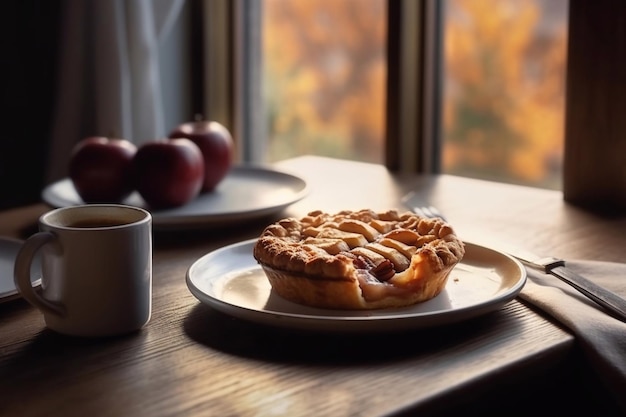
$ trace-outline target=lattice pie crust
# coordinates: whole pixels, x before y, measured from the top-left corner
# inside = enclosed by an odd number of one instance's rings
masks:
[[[464,246],[449,224],[439,219],[422,218],[410,212],[361,210],[357,211],[344,211],[334,214],[315,211],[300,219],[290,218],[281,220],[265,228],[254,247],[254,257],[262,267],[274,291],[282,297],[293,302],[314,307],[336,309],[375,309],[408,306],[431,299],[439,294],[445,286],[450,272],[462,258],[465,252]]]

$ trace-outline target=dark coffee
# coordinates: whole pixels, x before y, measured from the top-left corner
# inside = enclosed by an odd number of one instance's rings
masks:
[[[128,222],[120,219],[104,218],[91,218],[89,219],[81,219],[69,222],[66,226],[76,228],[95,228],[117,226],[129,223]]]

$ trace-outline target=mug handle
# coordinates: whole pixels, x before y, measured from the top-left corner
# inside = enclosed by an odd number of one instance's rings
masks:
[[[65,315],[65,309],[62,304],[53,302],[42,297],[33,287],[31,281],[31,266],[36,253],[44,245],[56,239],[55,235],[49,232],[38,232],[27,239],[23,244],[19,251],[15,261],[14,272],[14,279],[16,287],[23,297],[25,299],[34,306],[45,312],[49,312],[61,316]]]

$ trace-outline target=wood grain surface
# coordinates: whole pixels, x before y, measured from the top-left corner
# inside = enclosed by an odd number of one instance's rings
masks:
[[[185,285],[185,273],[195,260],[216,248],[257,236],[268,223],[285,216],[299,216],[315,209],[331,211],[369,207],[375,209],[402,208],[401,197],[412,190],[445,212],[450,222],[467,240],[514,241],[546,254],[571,259],[594,259],[625,262],[626,219],[602,217],[565,204],[560,193],[448,176],[397,176],[377,165],[315,157],[301,157],[279,163],[274,167],[301,176],[310,184],[310,195],[281,213],[227,228],[155,233],[153,315],[147,327],[129,336],[95,340],[64,337],[46,329],[41,314],[21,299],[0,304],[0,416],[337,416],[436,415],[475,411],[506,411],[506,415],[526,415],[543,403],[542,411],[594,410],[609,415],[614,410],[583,360],[574,338],[564,329],[517,299],[495,312],[469,321],[439,328],[390,334],[344,335],[281,329],[250,323],[217,312],[194,298]],[[25,238],[36,229],[36,219],[50,207],[41,204],[0,212],[0,235]],[[567,401],[578,394],[582,401]]]

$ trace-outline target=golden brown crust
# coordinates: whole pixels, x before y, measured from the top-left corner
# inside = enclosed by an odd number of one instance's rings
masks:
[[[440,219],[422,218],[410,212],[360,210],[356,211],[344,211],[334,214],[315,211],[300,219],[287,218],[268,226],[258,239],[253,252],[255,258],[263,268],[274,291],[284,298],[302,304],[316,307],[342,309],[370,309],[407,306],[433,298],[443,290],[450,272],[465,254],[464,245],[447,223]]]

